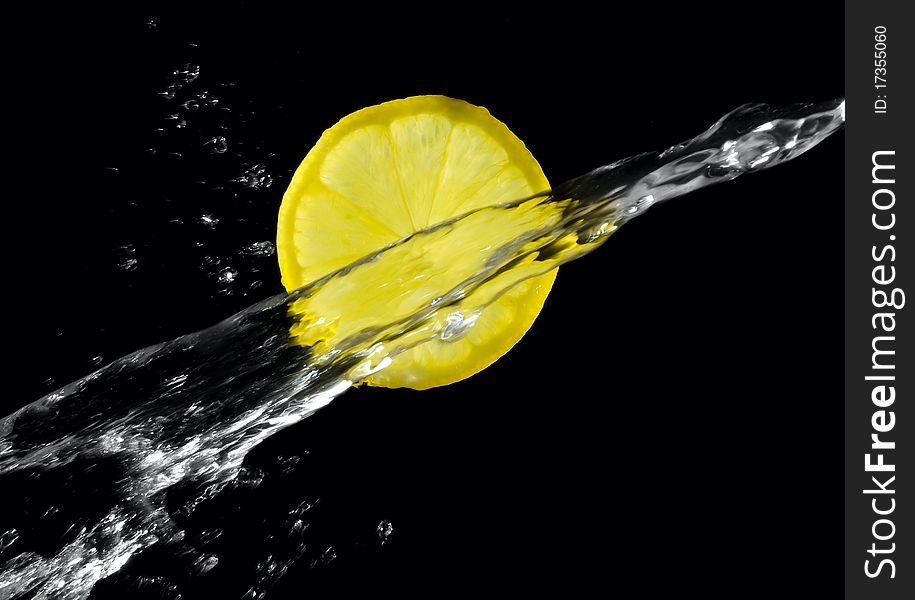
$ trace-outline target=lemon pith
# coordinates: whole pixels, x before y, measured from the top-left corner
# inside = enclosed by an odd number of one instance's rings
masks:
[[[518,199],[550,188],[538,163],[518,138],[484,108],[442,96],[421,96],[383,103],[351,113],[325,132],[298,168],[284,196],[279,212],[277,250],[282,282],[290,292],[406,236],[476,208]],[[471,330],[455,341],[430,341],[403,352],[391,365],[367,378],[370,385],[424,389],[449,384],[478,373],[507,352],[529,329],[541,309],[556,275],[555,270],[519,283],[482,311]],[[410,262],[391,263],[391,278],[415,277],[421,282],[423,266],[444,268],[463,251],[457,243],[452,250],[436,246],[434,257],[415,247]],[[356,301],[360,281],[353,281],[337,299],[349,311],[378,311],[378,305]],[[481,223],[480,235],[504,234],[507,239],[513,232],[493,231],[500,223]]]

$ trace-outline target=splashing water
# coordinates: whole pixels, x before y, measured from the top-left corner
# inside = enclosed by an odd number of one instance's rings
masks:
[[[746,105],[726,115],[705,133],[667,150],[624,159],[557,186],[551,192],[471,212],[412,235],[292,293],[267,299],[208,329],[130,354],[0,420],[0,480],[5,490],[24,490],[22,505],[3,516],[12,521],[0,525],[0,596],[12,598],[87,598],[97,582],[118,572],[131,557],[152,546],[183,545],[186,530],[209,500],[260,484],[259,476],[242,465],[243,458],[262,440],[310,415],[364,377],[386,367],[404,350],[433,339],[457,339],[467,333],[482,310],[513,285],[593,251],[621,226],[658,202],[785,162],[805,152],[844,125],[844,101],[786,106]],[[376,314],[398,315],[389,321],[347,323],[345,307],[339,307],[338,326],[331,335],[307,316],[324,296],[339,297],[339,288],[391,263],[407,260],[417,243],[433,254],[435,245],[463,244],[474,259],[463,265],[440,266],[433,279],[438,286],[417,295],[413,281],[403,281]],[[245,597],[259,598],[305,553],[303,514],[312,507],[305,502],[281,521],[290,548],[260,565]],[[201,575],[219,566],[219,555],[208,551],[207,535],[198,535],[188,569]],[[504,221],[503,231],[519,232],[506,240],[477,239],[475,223]],[[91,502],[72,512],[59,490],[91,487]],[[237,180],[248,187],[270,185],[259,164]],[[333,547],[318,548],[312,560],[330,562],[336,555]],[[192,82],[196,71],[189,66],[176,74],[175,85]],[[381,521],[376,532],[382,543],[395,531],[390,521]],[[274,253],[269,241],[250,245],[250,253]],[[61,485],[76,477],[86,477],[80,485]]]

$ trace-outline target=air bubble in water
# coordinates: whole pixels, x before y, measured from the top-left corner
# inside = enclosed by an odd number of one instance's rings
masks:
[[[186,127],[187,123],[184,118],[177,114],[172,114],[166,118],[175,122],[175,127],[181,129]]]
[[[443,341],[452,342],[459,340],[473,327],[478,315],[476,312],[466,317],[459,311],[455,311],[446,317],[444,326],[439,334],[439,338]]]

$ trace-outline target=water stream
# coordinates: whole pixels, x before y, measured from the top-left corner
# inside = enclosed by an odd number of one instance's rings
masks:
[[[472,328],[477,314],[513,285],[592,252],[624,224],[660,202],[749,173],[779,165],[804,153],[844,125],[844,100],[787,106],[745,105],[726,115],[701,135],[661,152],[640,154],[600,168],[555,187],[550,193],[477,210],[414,234],[290,294],[268,298],[210,328],[129,354],[0,420],[0,484],[5,493],[22,499],[0,519],[0,598],[88,598],[95,584],[119,571],[130,558],[153,546],[187,545],[186,530],[209,500],[260,484],[243,466],[243,459],[260,441],[314,413],[366,376],[388,366],[402,351],[429,340],[457,340]],[[384,294],[350,293],[353,302],[376,302],[378,318],[347,319],[346,301],[333,306],[335,326],[331,331],[313,315],[328,313],[328,302],[384,273],[393,264],[410,264],[419,248],[434,257],[436,245],[453,248],[457,243],[470,258],[460,264],[422,266],[424,285],[409,277],[390,284]],[[260,598],[305,551],[305,541],[289,543],[290,551],[261,565],[245,597]],[[198,539],[188,551],[188,568],[204,574],[218,565],[220,558]],[[484,229],[519,232],[505,240],[478,236],[480,222],[505,224]],[[301,533],[303,507],[283,523],[292,541]],[[91,500],[75,503],[60,494],[61,489],[81,489]],[[379,536],[391,527],[379,524]]]

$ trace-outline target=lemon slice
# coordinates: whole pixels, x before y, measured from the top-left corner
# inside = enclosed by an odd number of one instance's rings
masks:
[[[387,102],[351,113],[325,132],[298,168],[284,196],[278,218],[277,251],[283,285],[290,292],[413,233],[472,210],[521,198],[550,189],[542,169],[521,141],[486,109],[443,96],[421,96]],[[507,352],[528,330],[539,313],[556,276],[556,270],[522,281],[489,305],[477,317],[472,328],[454,341],[432,340],[404,351],[391,365],[367,378],[369,385],[423,389],[450,384],[478,373]],[[409,248],[411,265],[400,260],[374,266],[373,281],[352,281],[324,293],[323,312],[344,307],[348,318],[361,311],[383,323],[384,303],[370,301],[386,276],[402,282],[407,269],[420,285],[424,263],[431,271],[446,269],[467,251],[456,239],[454,246],[438,243],[433,249]],[[481,238],[508,239],[511,233],[496,230],[504,224],[481,221],[470,234]],[[312,314],[311,322],[324,322],[324,314]]]

